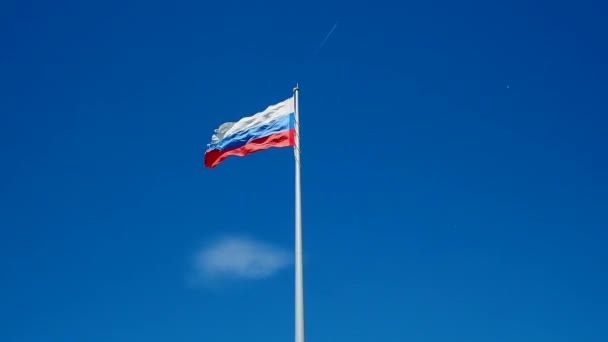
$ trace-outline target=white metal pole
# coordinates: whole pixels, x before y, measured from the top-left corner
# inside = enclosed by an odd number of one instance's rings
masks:
[[[299,86],[294,87],[294,105],[295,127],[295,144],[294,148],[295,164],[295,342],[304,342],[304,314],[303,291],[303,272],[302,249],[302,229],[301,206],[301,177],[300,170],[301,166],[300,159],[300,134],[299,130],[300,126],[299,115]]]

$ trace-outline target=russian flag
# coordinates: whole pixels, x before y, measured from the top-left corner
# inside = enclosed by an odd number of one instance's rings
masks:
[[[275,147],[286,147],[295,145],[295,129],[294,98],[293,96],[281,102],[270,106],[263,111],[251,116],[242,118],[236,122],[228,122],[221,125],[215,130],[204,156],[204,165],[209,168],[213,168],[230,156],[245,156],[252,153]]]

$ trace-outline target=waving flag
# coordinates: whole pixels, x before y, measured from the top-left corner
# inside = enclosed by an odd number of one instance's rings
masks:
[[[212,168],[216,166],[229,156],[245,156],[252,153],[275,147],[286,147],[295,145],[295,131],[294,98],[293,96],[281,102],[270,106],[263,111],[251,116],[243,118],[235,122],[223,123],[215,130],[204,156],[204,163],[206,167]]]

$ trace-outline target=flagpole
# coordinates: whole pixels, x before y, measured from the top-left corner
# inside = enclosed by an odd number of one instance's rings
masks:
[[[295,128],[295,144],[294,148],[295,170],[295,342],[304,342],[304,314],[303,291],[303,273],[302,250],[302,230],[301,207],[301,184],[300,141],[299,126],[300,128],[299,113],[299,86],[294,87],[294,106]]]

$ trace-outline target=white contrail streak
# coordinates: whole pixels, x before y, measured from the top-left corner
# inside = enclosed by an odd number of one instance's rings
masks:
[[[321,43],[318,49],[319,52],[321,49],[325,44],[334,31],[338,25],[338,22],[336,22],[329,32],[325,37]]]

